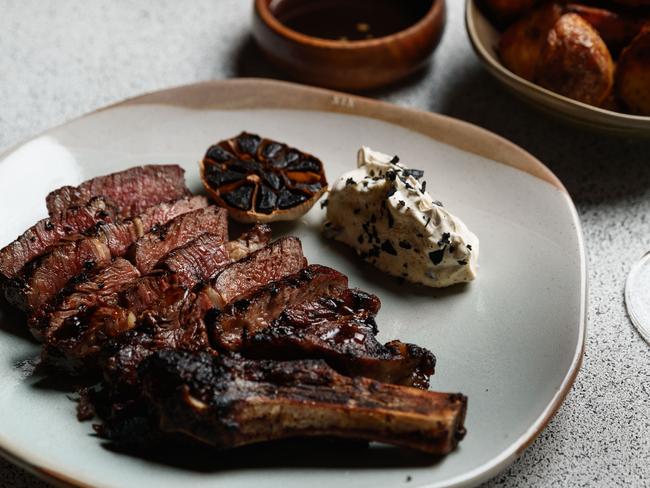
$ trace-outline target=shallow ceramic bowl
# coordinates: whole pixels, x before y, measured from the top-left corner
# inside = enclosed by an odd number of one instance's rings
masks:
[[[391,35],[368,40],[350,41],[329,40],[306,35],[288,28],[275,17],[271,8],[272,0],[255,0],[253,35],[262,50],[268,58],[297,80],[310,84],[345,90],[357,91],[379,87],[395,82],[408,76],[424,66],[438,44],[444,28],[446,12],[444,0],[434,0],[428,13],[416,23],[406,29]]]
[[[464,221],[480,238],[479,277],[471,284],[439,290],[400,283],[360,260],[350,248],[323,238],[320,231],[327,211],[317,204],[298,221],[273,224],[274,236],[298,235],[308,261],[334,267],[349,276],[350,284],[380,296],[383,305],[377,319],[382,343],[396,338],[430,348],[438,358],[431,389],[468,395],[467,435],[455,452],[437,459],[373,443],[368,450],[302,444],[299,449],[277,444],[230,452],[179,448],[166,455],[139,457],[107,448],[93,433],[91,422],[79,423],[63,383],[46,379],[34,367],[40,347],[29,339],[24,318],[0,303],[0,453],[61,486],[191,488],[324,488],[465,487],[477,485],[506,467],[535,439],[561,404],[578,371],[584,346],[586,290],[585,254],[577,211],[564,187],[548,168],[522,149],[492,133],[459,120],[340,93],[281,82],[249,79],[206,82],[157,92],[119,103],[57,127],[0,156],[0,246],[4,246],[46,213],[44,197],[53,188],[145,163],[179,163],[185,168],[188,186],[201,192],[198,162],[210,144],[245,130],[287,142],[321,158],[330,181],[356,166],[356,152],[361,144],[399,155],[404,164],[424,170],[430,192]]]
[[[497,49],[500,34],[479,9],[475,0],[467,0],[466,7],[466,27],[472,44],[479,57],[490,73],[519,96],[532,103],[544,111],[562,116],[581,125],[603,129],[610,131],[650,136],[650,117],[632,115],[599,108],[574,100],[551,91],[520,77],[506,68],[499,59]]]

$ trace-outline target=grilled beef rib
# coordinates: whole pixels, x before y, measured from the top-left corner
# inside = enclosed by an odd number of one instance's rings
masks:
[[[332,436],[375,441],[417,449],[433,454],[448,454],[465,435],[464,422],[467,400],[463,395],[431,392],[409,387],[389,385],[365,378],[351,378],[339,375],[320,360],[283,361],[253,361],[235,357],[167,350],[158,352],[144,361],[139,373],[145,396],[156,417],[160,430],[166,433],[183,435],[220,448],[230,448],[249,444],[293,437]]]

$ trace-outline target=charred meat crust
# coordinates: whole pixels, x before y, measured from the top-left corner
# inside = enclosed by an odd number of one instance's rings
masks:
[[[371,306],[379,300],[358,290],[348,290],[343,294],[344,298],[321,298],[315,302],[285,310],[269,327],[244,338],[240,352],[245,356],[253,358],[285,360],[296,359],[323,359],[338,372],[350,376],[363,376],[387,383],[418,387],[426,389],[429,385],[429,378],[435,371],[435,358],[431,352],[417,346],[396,341],[383,345],[376,340],[377,329],[374,317],[376,310]]]
[[[191,194],[185,185],[184,176],[184,171],[179,165],[149,165],[130,169],[104,176],[100,176],[86,181],[75,187],[65,186],[50,193],[46,198],[46,204],[50,216],[57,216],[67,208],[74,205],[83,205],[95,196],[104,196],[118,208],[121,217],[129,217],[140,214],[147,208],[162,203],[176,200]]]
[[[73,285],[70,291],[60,294],[53,311],[34,314],[29,320],[30,329],[36,338],[44,339],[56,333],[66,320],[83,313],[100,304],[104,305],[117,303],[117,294],[126,284],[135,280],[141,276],[138,270],[128,261],[118,257],[110,265],[92,276],[78,275],[78,282],[68,285]]]
[[[100,196],[92,199],[83,206],[76,206],[67,208],[59,215],[41,220],[26,231],[14,241],[0,250],[0,279],[4,281],[16,277],[25,264],[43,254],[51,247],[67,237],[80,234],[99,223],[106,223],[111,222],[115,219],[117,211]]]
[[[8,302],[22,310],[31,313],[48,304],[61,290],[67,286],[69,280],[85,271],[107,267],[111,261],[111,254],[109,248],[101,240],[93,238],[86,238],[75,241],[68,242],[55,248],[48,254],[44,255],[29,263],[23,271],[22,275],[9,281],[5,289],[5,296]]]
[[[346,277],[337,271],[321,265],[311,265],[298,272],[282,279],[260,287],[245,295],[239,297],[221,310],[214,309],[213,313],[206,315],[206,325],[212,346],[218,350],[237,351],[241,346],[242,342],[245,337],[269,326],[273,320],[279,316],[285,308],[301,303],[313,300],[321,296],[336,296],[346,290],[348,282]]]
[[[163,432],[188,436],[198,441],[222,448],[230,448],[254,443],[299,436],[335,436],[377,441],[421,450],[433,454],[446,454],[453,450],[465,434],[464,423],[467,401],[463,395],[431,392],[413,388],[385,384],[365,378],[349,378],[338,374],[322,361],[308,360],[286,362],[245,360],[237,357],[219,356],[203,353],[196,354],[168,350],[158,352],[143,362],[139,372],[145,397],[155,412],[159,427]]]

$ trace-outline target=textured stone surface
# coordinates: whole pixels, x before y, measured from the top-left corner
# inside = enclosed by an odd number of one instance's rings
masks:
[[[565,404],[540,437],[511,468],[490,482],[488,486],[637,486],[650,483],[650,350],[630,325],[623,302],[623,285],[629,267],[650,245],[650,141],[627,139],[577,129],[522,104],[488,76],[471,50],[463,25],[463,0],[449,0],[449,23],[431,69],[400,86],[368,94],[404,105],[445,113],[486,127],[524,147],[551,167],[567,186],[581,213],[588,250],[590,287],[588,344],[583,368]],[[195,0],[187,3],[171,0],[91,2],[79,0],[0,0],[0,151],[46,129],[101,106],[146,91],[207,79],[240,76],[279,76],[264,63],[248,37],[251,0]],[[0,460],[1,486],[24,487],[45,486],[21,470]]]

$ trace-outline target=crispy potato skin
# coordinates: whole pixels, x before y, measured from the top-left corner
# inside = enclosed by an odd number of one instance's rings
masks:
[[[603,39],[612,54],[619,53],[639,32],[648,19],[640,15],[633,15],[615,12],[603,8],[599,8],[576,3],[568,3],[563,10],[567,13],[575,13],[581,16],[595,28]]]
[[[630,45],[623,50],[618,62],[616,82],[616,92],[628,109],[633,113],[644,115],[650,115],[650,26],[645,26],[634,39]]]
[[[540,0],[480,0],[479,5],[492,21],[498,26],[505,26],[507,25],[534,7]]]
[[[539,85],[578,101],[598,106],[607,100],[613,88],[614,66],[610,53],[602,39],[586,20],[576,14],[569,13],[561,16],[549,33],[536,68],[535,80]]]
[[[562,14],[562,8],[553,1],[543,5],[528,14],[509,27],[501,36],[498,48],[499,55],[504,65],[514,73],[530,81],[534,79],[536,68],[541,51],[546,42],[549,32]]]

